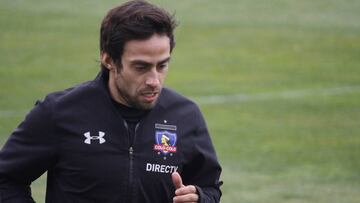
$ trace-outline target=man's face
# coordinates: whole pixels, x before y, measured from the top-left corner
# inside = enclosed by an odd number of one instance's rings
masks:
[[[110,89],[113,89],[112,94],[115,100],[127,106],[128,106],[140,109],[151,109],[156,103],[162,88],[164,80],[167,74],[170,57],[170,47],[169,38],[164,35],[159,35],[155,34],[150,38],[146,40],[133,40],[129,41],[125,44],[123,54],[121,58],[122,67],[115,69],[113,73],[114,75],[114,81],[109,83]]]

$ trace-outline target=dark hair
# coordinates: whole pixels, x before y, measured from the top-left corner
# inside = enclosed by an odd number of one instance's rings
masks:
[[[108,53],[114,62],[114,63],[121,64],[121,57],[123,53],[124,46],[127,41],[134,40],[140,40],[149,38],[154,34],[167,35],[170,40],[170,50],[172,51],[175,45],[175,41],[173,31],[177,25],[174,19],[173,15],[171,15],[165,10],[154,5],[142,0],[134,0],[123,4],[110,10],[102,21],[100,32],[100,53]]]

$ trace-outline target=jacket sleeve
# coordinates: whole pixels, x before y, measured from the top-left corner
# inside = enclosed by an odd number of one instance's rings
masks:
[[[10,136],[0,152],[0,203],[20,203],[34,202],[31,196],[30,183],[42,175],[54,162],[57,141],[52,137],[53,123],[48,102],[37,102],[35,107],[30,112],[25,119]]]
[[[191,161],[184,166],[182,175],[185,185],[195,185],[200,198],[199,202],[204,203],[213,203],[220,202],[221,193],[220,186],[222,185],[222,181],[220,181],[221,167],[219,163],[204,119],[198,107],[195,111],[196,115],[196,121],[193,123],[196,123],[196,130],[194,131],[192,143],[193,148],[192,154],[187,157],[191,157]]]

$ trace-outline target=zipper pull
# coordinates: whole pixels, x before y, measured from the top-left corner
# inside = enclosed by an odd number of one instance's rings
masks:
[[[130,147],[129,150],[129,154],[132,155],[134,150],[133,151],[133,147]]]

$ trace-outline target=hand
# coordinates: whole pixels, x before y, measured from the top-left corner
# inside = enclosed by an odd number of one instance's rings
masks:
[[[187,186],[183,185],[181,176],[180,176],[178,172],[174,172],[173,174],[172,172],[172,180],[176,190],[175,193],[175,197],[173,198],[173,202],[176,203],[180,203],[185,202],[190,203],[194,203],[198,202],[199,198],[197,191],[194,185],[189,185]]]

